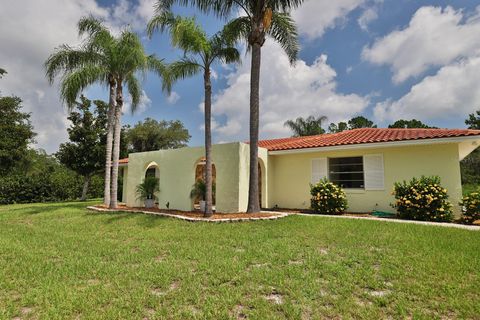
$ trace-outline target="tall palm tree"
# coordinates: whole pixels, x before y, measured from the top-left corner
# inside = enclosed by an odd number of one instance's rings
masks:
[[[247,211],[251,213],[260,211],[259,193],[258,154],[259,126],[259,89],[260,83],[261,49],[268,35],[280,44],[287,54],[292,64],[296,60],[299,49],[296,26],[288,11],[300,6],[305,0],[156,0],[156,11],[169,11],[175,2],[182,5],[193,5],[205,12],[213,12],[219,16],[226,17],[237,16],[226,25],[225,29],[230,34],[236,34],[236,39],[243,39],[247,41],[248,47],[252,54],[251,67],[250,112],[250,168],[249,193]],[[239,11],[242,15],[238,16]]]
[[[199,73],[203,72],[205,93],[204,102],[205,130],[205,155],[206,161],[205,174],[206,196],[205,216],[209,217],[213,214],[212,207],[212,150],[211,127],[211,108],[212,100],[211,67],[217,60],[226,63],[240,62],[240,55],[237,49],[233,47],[233,42],[227,41],[230,37],[221,31],[209,38],[205,31],[197,24],[193,18],[183,18],[179,16],[175,16],[169,12],[158,11],[148,24],[147,31],[150,37],[156,29],[162,31],[167,27],[170,31],[171,40],[174,46],[184,51],[184,57],[179,61],[172,63],[170,67],[170,80],[174,81],[195,75]]]
[[[153,70],[165,79],[166,66],[153,55],[147,56],[140,40],[136,34],[127,29],[123,30],[119,36],[114,36],[102,22],[92,17],[85,17],[78,22],[79,36],[88,35],[82,45],[76,48],[65,45],[60,46],[45,62],[46,74],[51,84],[59,73],[63,73],[60,88],[60,95],[70,110],[74,105],[76,100],[80,93],[89,86],[95,84],[101,84],[109,86],[109,103],[106,157],[104,202],[111,208],[117,208],[118,164],[120,149],[121,114],[123,105],[123,88],[125,84],[132,99],[131,107],[133,112],[139,104],[142,92],[136,73]],[[168,82],[164,80],[164,88],[168,87]]]
[[[293,137],[308,136],[317,135],[326,133],[322,126],[323,122],[327,121],[327,116],[322,116],[315,118],[314,116],[310,116],[306,118],[299,117],[294,120],[289,120],[284,123],[284,125],[290,128],[294,132]]]

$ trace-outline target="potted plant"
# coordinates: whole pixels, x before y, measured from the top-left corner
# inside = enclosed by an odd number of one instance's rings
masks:
[[[151,176],[147,177],[146,177],[142,183],[138,185],[136,190],[138,197],[138,199],[143,200],[145,205],[145,208],[152,208],[155,206],[155,202],[157,198],[155,194],[155,193],[159,191],[159,179]]]
[[[192,189],[190,195],[191,199],[196,200],[194,199],[199,199],[200,209],[200,211],[204,212],[206,208],[206,200],[205,202],[206,196],[206,185],[204,181],[199,179],[195,183],[192,187]],[[213,183],[212,188],[212,196],[214,199],[215,195],[215,183]]]

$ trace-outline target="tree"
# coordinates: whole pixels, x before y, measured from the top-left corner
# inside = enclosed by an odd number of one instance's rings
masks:
[[[240,55],[237,49],[233,47],[234,42],[228,40],[232,37],[224,31],[222,31],[210,37],[208,37],[205,31],[197,24],[193,18],[183,18],[179,16],[175,16],[169,12],[158,11],[149,23],[147,31],[151,35],[157,29],[163,30],[169,28],[172,44],[184,52],[184,57],[179,61],[172,63],[170,70],[171,81],[174,81],[195,75],[203,72],[205,98],[204,96],[205,136],[205,154],[206,160],[205,175],[206,195],[205,216],[209,217],[213,214],[212,207],[213,184],[212,171],[212,149],[211,126],[212,85],[211,80],[211,65],[218,61],[225,63],[232,63],[240,61]]]
[[[68,118],[73,124],[67,129],[70,142],[62,143],[56,155],[60,162],[83,177],[84,181],[81,199],[82,201],[86,200],[88,190],[91,179],[94,174],[101,172],[104,168],[105,145],[101,143],[102,137],[104,135],[107,121],[108,105],[100,101],[95,101],[96,108],[94,113],[90,111],[91,107],[91,101],[82,95],[80,98],[81,102],[76,102],[76,108],[78,111],[71,112]]]
[[[480,110],[479,110],[474,113],[470,114],[468,119],[466,119],[465,123],[468,127],[469,129],[480,130]]]
[[[17,166],[21,161],[26,159],[29,144],[34,142],[34,136],[36,135],[33,131],[33,127],[30,121],[30,114],[22,112],[22,100],[17,97],[13,96],[11,97],[0,97],[0,172],[2,175],[7,173]]]
[[[225,26],[226,34],[235,35],[234,39],[238,40],[242,39],[246,41],[252,56],[251,60],[250,99],[250,161],[249,190],[247,212],[260,212],[258,173],[259,114],[260,101],[259,90],[260,82],[261,50],[268,35],[280,44],[288,56],[291,63],[296,61],[299,48],[296,26],[288,11],[300,6],[305,0],[181,0],[157,0],[156,6],[158,11],[169,11],[174,3],[195,5],[205,12],[215,12],[218,16],[227,18],[233,16],[237,16]]]
[[[479,184],[480,178],[480,149],[475,149],[471,154],[461,161],[461,166],[462,182],[465,184]],[[468,126],[468,129],[476,130],[480,130],[480,109],[474,113],[470,114],[464,123]]]
[[[147,56],[138,35],[125,28],[118,36],[114,36],[102,22],[92,17],[87,17],[80,20],[78,25],[80,37],[86,33],[87,37],[79,48],[73,48],[67,45],[60,46],[48,59],[45,64],[48,79],[51,83],[58,74],[63,71],[61,87],[61,97],[71,109],[82,90],[95,83],[106,84],[109,88],[109,96],[108,129],[106,151],[105,180],[105,191],[104,202],[111,208],[117,208],[117,197],[118,163],[120,152],[121,122],[121,114],[124,100],[123,93],[125,85],[132,99],[131,107],[133,112],[140,102],[142,91],[135,73],[140,72],[144,73],[148,70],[154,71],[165,80],[166,67],[162,61],[157,59],[154,55]],[[164,80],[164,88],[168,88],[168,83]]]
[[[420,121],[415,119],[410,120],[406,120],[402,119],[400,120],[398,120],[394,123],[388,126],[388,128],[422,128],[431,129],[435,128],[437,127],[432,127],[427,125]]]
[[[6,73],[7,75],[7,71],[5,69],[1,68],[0,69],[0,80]]]
[[[181,121],[157,121],[147,117],[143,122],[139,122],[132,128],[127,130],[126,134],[129,148],[129,152],[143,152],[167,149],[175,149],[185,147],[191,137]]]
[[[284,125],[290,128],[294,132],[293,137],[308,136],[324,134],[325,130],[322,127],[323,122],[327,121],[327,116],[322,116],[315,118],[314,116],[310,116],[306,118],[299,117],[295,120],[289,120],[284,123]]]
[[[329,133],[338,133],[343,131],[348,130],[348,124],[345,122],[339,122],[338,124],[332,123],[330,124],[328,129]]]
[[[350,130],[354,129],[365,128],[377,128],[377,126],[370,120],[362,116],[357,116],[348,121],[348,126]]]

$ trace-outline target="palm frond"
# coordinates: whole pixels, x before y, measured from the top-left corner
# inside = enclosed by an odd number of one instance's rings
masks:
[[[152,71],[162,78],[162,90],[163,90],[170,94],[171,92],[172,86],[173,84],[170,76],[169,69],[168,65],[164,63],[164,59],[158,59],[155,55],[151,55],[147,57],[147,66],[148,70]]]
[[[184,79],[190,77],[199,73],[203,69],[202,65],[192,58],[184,58],[180,60],[172,63],[169,67],[169,73],[171,81],[175,82],[180,79]]]
[[[62,80],[60,89],[61,93],[60,94],[62,99],[66,104],[69,109],[73,108],[76,100],[80,93],[84,90],[89,86],[95,83],[99,82],[107,84],[108,76],[107,70],[100,66],[95,66],[89,65],[78,70],[68,73],[64,76]]]
[[[298,34],[296,26],[294,21],[290,14],[286,13],[282,13],[274,12],[272,18],[272,23],[271,27],[268,31],[268,33],[273,39],[279,43],[286,53],[289,59],[292,64],[297,60],[298,53],[300,49],[298,38]]]
[[[55,77],[62,71],[67,73],[83,67],[89,64],[97,65],[101,64],[102,57],[98,53],[91,51],[86,51],[73,48],[67,45],[62,45],[51,55],[49,57],[44,64],[46,72],[46,76],[49,82],[53,83]]]
[[[142,92],[141,86],[138,80],[135,76],[134,74],[131,74],[127,76],[126,81],[128,89],[128,91],[132,99],[131,107],[132,109],[132,113],[136,110],[140,102],[143,93]]]

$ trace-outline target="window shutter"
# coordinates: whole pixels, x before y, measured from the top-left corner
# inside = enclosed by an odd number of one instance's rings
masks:
[[[365,190],[385,190],[384,179],[384,165],[383,154],[377,154],[375,155],[365,155],[364,158],[365,187]]]
[[[312,160],[311,183],[314,184],[318,183],[321,179],[326,178],[328,175],[328,171],[327,158],[319,158],[317,159],[312,159]]]

